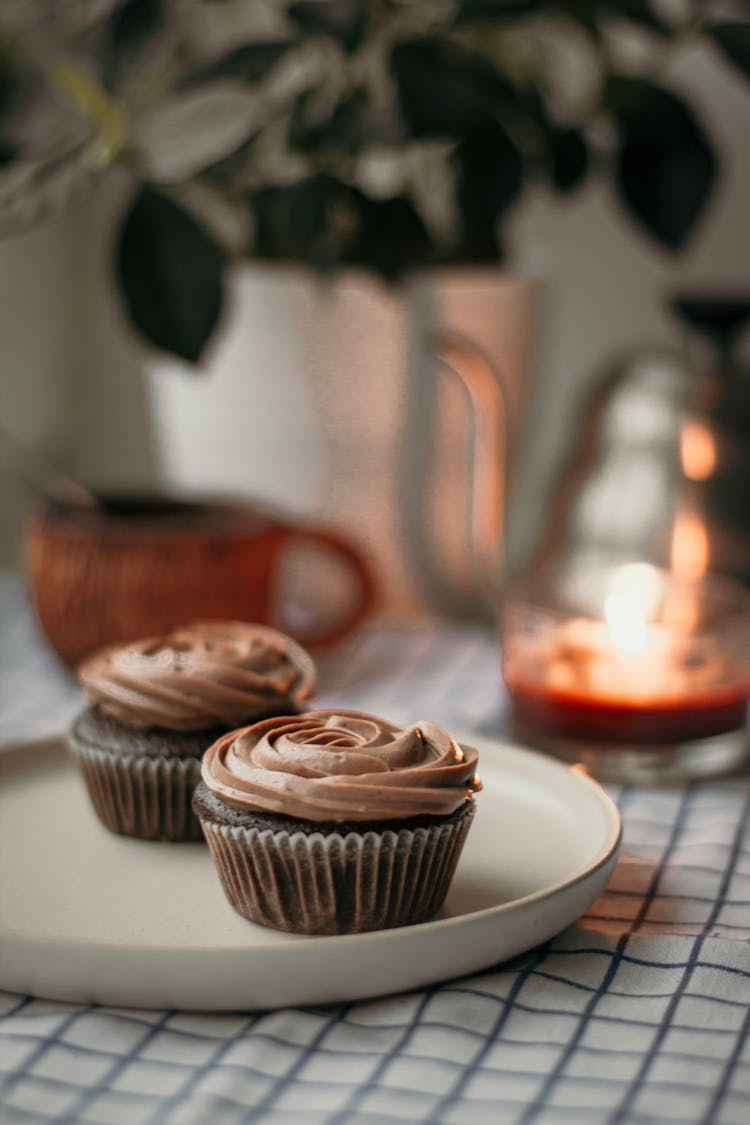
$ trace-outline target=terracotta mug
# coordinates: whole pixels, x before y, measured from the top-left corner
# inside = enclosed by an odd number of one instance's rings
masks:
[[[102,496],[96,509],[48,504],[33,516],[26,536],[26,566],[37,617],[48,640],[63,661],[72,666],[97,647],[157,634],[193,620],[236,619],[271,625],[312,647],[334,644],[359,625],[374,605],[374,586],[369,565],[352,543],[326,528],[295,523],[238,502],[174,500],[166,497]],[[332,571],[330,584],[348,594],[332,618],[330,605],[322,605],[317,620],[303,622],[284,601],[282,580],[290,550],[300,547],[315,554],[316,565]]]

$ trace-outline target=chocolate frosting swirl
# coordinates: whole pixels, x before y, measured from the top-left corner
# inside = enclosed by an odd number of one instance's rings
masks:
[[[204,622],[177,629],[168,635],[99,650],[81,664],[77,671],[87,698],[109,714],[128,725],[176,730],[198,730],[221,724],[231,727],[271,714],[297,712],[311,693],[315,682],[315,665],[305,650],[292,639],[269,627],[237,622]]]
[[[207,750],[202,761],[202,779],[211,791],[232,806],[247,811],[270,811],[310,821],[331,822],[392,820],[422,815],[449,815],[482,787],[475,773],[478,754],[472,748],[462,748],[434,723],[426,722],[403,728],[376,717],[355,711],[324,710],[262,721],[222,737]]]

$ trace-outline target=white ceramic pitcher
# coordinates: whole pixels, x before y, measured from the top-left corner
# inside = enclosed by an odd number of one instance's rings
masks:
[[[417,274],[404,286],[390,289],[364,271],[346,270],[325,281],[303,268],[260,264],[239,267],[232,281],[229,314],[204,370],[194,375],[167,359],[149,359],[145,380],[151,430],[158,446],[159,486],[179,493],[250,496],[302,517],[307,515],[343,531],[362,546],[379,578],[382,609],[397,617],[438,612],[467,614],[487,608],[490,587],[500,575],[506,478],[528,388],[532,334],[533,287],[492,269],[448,269]]]

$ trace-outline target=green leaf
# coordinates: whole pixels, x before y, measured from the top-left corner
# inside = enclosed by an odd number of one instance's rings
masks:
[[[307,261],[320,268],[330,268],[350,252],[358,231],[358,199],[353,190],[332,177],[318,174],[284,187],[272,186],[256,192],[252,200],[256,229],[256,253],[261,257]]]
[[[644,82],[627,83],[620,79],[615,114],[620,134],[620,143],[616,171],[616,186],[621,199],[631,214],[646,232],[666,248],[675,251],[683,246],[694,229],[709,199],[717,173],[717,160],[701,125],[690,108],[675,94]]]
[[[599,43],[601,32],[598,21],[598,11],[601,5],[601,0],[560,0],[557,5],[558,13],[568,17],[578,23],[595,43]]]
[[[252,84],[263,80],[293,44],[292,40],[266,40],[239,46],[206,66],[190,74],[186,84],[191,85],[219,78],[233,78]]]
[[[368,3],[364,0],[301,0],[288,6],[286,15],[305,33],[322,35],[336,40],[348,50],[355,50],[361,43],[368,24]]]
[[[113,13],[108,25],[102,51],[102,71],[107,89],[113,89],[121,75],[139,64],[141,59],[152,51],[156,41],[165,26],[165,13],[163,0],[127,0]]]
[[[0,237],[16,234],[44,222],[57,219],[90,194],[97,181],[97,177],[81,158],[80,150],[75,148],[51,160],[28,160],[6,143],[2,146],[10,158],[2,163],[0,171]]]
[[[288,186],[272,186],[260,189],[253,197],[256,250],[259,256],[270,258],[308,258],[325,221],[325,208],[326,192],[323,177],[315,176]]]
[[[463,253],[470,261],[497,260],[501,255],[499,224],[505,211],[516,201],[523,184],[523,165],[520,153],[507,134],[499,125],[493,123],[463,139],[457,148],[455,156],[458,168],[457,195],[463,230]]]
[[[12,103],[16,95],[17,88],[22,82],[16,70],[16,65],[9,48],[0,36],[0,115]]]
[[[145,186],[136,197],[125,219],[118,241],[116,262],[117,278],[130,319],[139,333],[152,345],[192,363],[197,363],[219,319],[222,306],[224,254],[207,232],[185,211],[169,198]]]
[[[133,118],[131,125],[131,145],[144,179],[161,183],[176,183],[186,180],[237,152],[261,128],[264,118],[263,107],[253,91],[236,79],[222,78],[200,85],[185,86],[171,93]]]
[[[478,53],[458,43],[434,36],[400,42],[394,45],[391,57],[392,68],[397,84],[400,108],[412,136],[438,136],[459,137],[489,122],[498,106],[517,101],[516,92],[488,60]]]
[[[587,143],[580,131],[574,128],[558,128],[550,131],[548,139],[549,148],[548,152],[549,172],[551,181],[556,190],[562,193],[568,193],[577,189],[585,178],[589,165],[589,155]]]
[[[724,23],[707,28],[708,33],[722,52],[746,78],[750,78],[750,24]]]
[[[409,269],[428,260],[431,253],[430,238],[418,213],[408,196],[400,195],[386,200],[373,200],[360,197],[360,237],[348,261],[360,262],[377,272],[387,280],[395,280]]]
[[[303,91],[296,100],[291,116],[288,137],[290,146],[295,150],[308,153],[320,153],[324,150],[343,152],[353,152],[359,149],[365,136],[373,140],[372,129],[366,128],[367,104],[361,92],[355,92],[337,105],[331,114],[321,119],[312,118],[310,110],[311,100],[309,91]]]
[[[672,29],[658,15],[649,0],[599,0],[599,6],[603,15],[620,17],[665,37],[672,36]]]
[[[361,264],[389,279],[396,277],[412,264],[425,261],[430,253],[430,239],[416,209],[405,195],[383,200],[370,200],[362,192],[327,175],[315,175],[290,186],[265,188],[256,193],[253,202],[256,225],[256,252],[260,257],[306,261],[318,269],[329,269],[340,263]]]
[[[6,62],[0,40],[0,166],[10,163],[14,159],[18,148],[17,144],[6,136],[7,126],[6,115],[13,103],[16,92],[16,86],[12,69]]]
[[[457,23],[487,19],[505,18],[509,19],[526,17],[548,9],[553,6],[552,0],[459,0],[455,19]]]

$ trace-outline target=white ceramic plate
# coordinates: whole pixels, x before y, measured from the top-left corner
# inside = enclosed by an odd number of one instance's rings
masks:
[[[613,867],[620,836],[619,812],[602,789],[587,777],[537,753],[486,740],[471,739],[478,746],[484,790],[477,799],[477,813],[443,912],[434,922],[357,936],[303,937],[274,932],[244,921],[226,903],[206,847],[201,844],[174,845],[130,840],[110,834],[97,821],[78,774],[60,741],[32,744],[0,754],[0,988],[54,999],[138,1007],[204,1010],[243,1010],[355,1000],[404,990],[478,971],[532,948],[575,921],[602,890]]]

